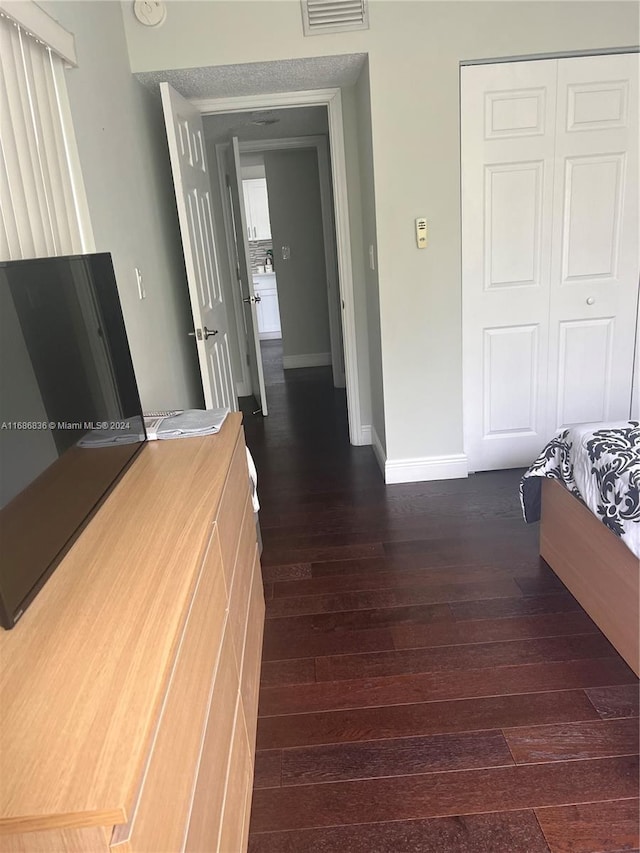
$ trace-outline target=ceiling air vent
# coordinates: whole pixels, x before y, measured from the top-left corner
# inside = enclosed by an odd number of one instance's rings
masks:
[[[367,0],[301,0],[304,33],[306,36],[334,32],[369,28]]]

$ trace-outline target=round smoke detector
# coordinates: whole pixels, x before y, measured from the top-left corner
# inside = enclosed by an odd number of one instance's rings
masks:
[[[163,0],[134,0],[133,9],[135,16],[140,23],[146,26],[153,27],[158,26],[164,22],[167,12],[166,6]]]

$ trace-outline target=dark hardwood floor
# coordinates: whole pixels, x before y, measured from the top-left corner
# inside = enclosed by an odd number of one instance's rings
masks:
[[[537,528],[524,525],[519,512],[517,470],[482,474],[463,480],[384,486],[371,448],[349,446],[344,392],[332,389],[330,368],[282,372],[279,341],[263,344],[268,387],[269,418],[252,417],[253,401],[245,400],[245,431],[258,469],[267,611],[249,853],[615,853],[638,850],[638,686],[632,672],[537,554]]]

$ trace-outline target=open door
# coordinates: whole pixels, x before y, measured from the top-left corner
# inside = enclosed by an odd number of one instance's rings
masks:
[[[260,296],[255,293],[252,276],[247,234],[247,224],[244,205],[240,161],[239,145],[237,137],[233,137],[227,151],[226,167],[228,180],[228,190],[230,195],[237,265],[237,273],[242,295],[245,326],[247,334],[248,353],[252,390],[262,414],[266,416],[268,412],[258,328],[256,303],[260,301]]]
[[[187,277],[194,327],[199,363],[206,407],[237,409],[237,400],[231,366],[227,316],[223,298],[214,242],[210,182],[205,150],[203,126],[200,112],[164,81],[160,85]]]

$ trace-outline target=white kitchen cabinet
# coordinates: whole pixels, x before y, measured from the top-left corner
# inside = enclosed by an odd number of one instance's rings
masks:
[[[271,240],[271,230],[269,217],[266,178],[243,180],[243,186],[248,235],[248,240]]]
[[[259,336],[260,340],[277,339],[282,338],[276,280],[276,275],[273,273],[256,275],[253,277],[255,293],[260,296],[260,301],[256,303]]]

